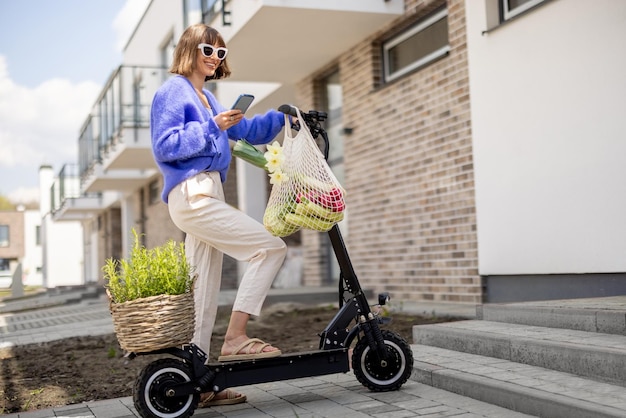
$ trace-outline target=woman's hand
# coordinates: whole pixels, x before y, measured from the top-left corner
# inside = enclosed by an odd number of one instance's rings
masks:
[[[244,118],[244,114],[238,109],[230,109],[218,114],[214,118],[215,122],[222,131],[226,130],[230,128],[238,123]]]

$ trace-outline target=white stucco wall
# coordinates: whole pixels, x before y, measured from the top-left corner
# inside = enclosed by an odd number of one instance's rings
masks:
[[[44,260],[46,277],[44,281],[46,287],[51,288],[62,286],[72,286],[85,284],[83,264],[83,249],[82,228],[79,222],[75,221],[69,222],[52,222],[48,214],[43,220],[45,231],[46,229],[46,243],[47,247],[46,256]]]
[[[40,201],[39,214],[41,218],[42,266],[42,283],[44,287],[51,288],[62,286],[80,285],[85,283],[83,263],[83,242],[82,227],[79,221],[70,221],[54,222],[50,213],[51,208],[50,189],[55,180],[52,168],[48,166],[41,166],[39,173]]]
[[[135,65],[142,66],[159,66],[162,64],[161,59],[161,52],[159,46],[173,35],[176,41],[183,30],[183,17],[182,2],[173,2],[169,0],[152,0],[142,18],[125,47],[123,54],[123,65],[131,66]]]
[[[42,264],[42,245],[37,243],[37,230],[41,223],[41,218],[39,210],[26,210],[24,213],[24,245],[25,247],[22,270],[23,274],[23,281],[24,285],[39,286],[43,285]]]
[[[470,0],[466,2],[467,31],[478,228],[479,274],[524,274],[626,272],[626,0],[553,0],[486,34],[481,34],[488,26],[486,20],[487,8],[497,3],[492,0]]]

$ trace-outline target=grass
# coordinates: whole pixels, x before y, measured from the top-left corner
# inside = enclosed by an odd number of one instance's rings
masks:
[[[24,295],[26,296],[42,292],[45,289],[41,286],[24,286]],[[0,300],[12,297],[12,291],[9,287],[8,289],[0,289]]]

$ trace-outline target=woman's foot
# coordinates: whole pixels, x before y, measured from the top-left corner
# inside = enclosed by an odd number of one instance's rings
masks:
[[[247,396],[229,389],[226,390],[219,392],[216,394],[213,392],[206,392],[201,394],[199,403],[197,408],[204,408],[213,406],[226,405],[232,405],[241,403],[246,402]]]
[[[249,338],[245,335],[230,339],[226,339],[221,350],[221,355],[218,359],[218,361],[233,361],[270,358],[279,356],[283,353],[279,349],[257,338]]]

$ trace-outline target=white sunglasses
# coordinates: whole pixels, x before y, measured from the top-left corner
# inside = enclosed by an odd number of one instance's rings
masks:
[[[211,57],[215,53],[218,59],[223,60],[226,56],[228,52],[228,49],[223,47],[215,47],[209,44],[203,43],[198,45],[198,49],[200,49],[205,57]]]

